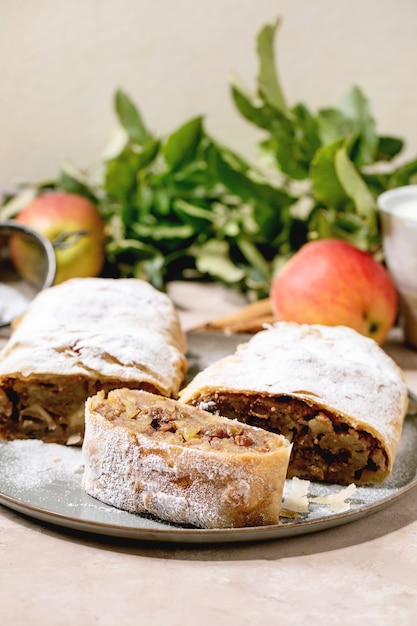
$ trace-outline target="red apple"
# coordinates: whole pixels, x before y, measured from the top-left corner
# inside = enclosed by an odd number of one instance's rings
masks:
[[[76,194],[61,192],[49,192],[38,196],[32,201],[16,216],[16,220],[31,227],[44,235],[53,242],[57,261],[57,270],[54,283],[58,284],[72,277],[82,277],[97,276],[101,272],[104,262],[104,223],[95,205],[84,197]]]
[[[272,309],[276,319],[300,323],[349,326],[364,335],[371,337],[381,345],[396,320],[398,302],[396,289],[387,269],[371,255],[344,241],[335,239],[324,239],[307,243],[287,261],[273,279],[270,295]]]

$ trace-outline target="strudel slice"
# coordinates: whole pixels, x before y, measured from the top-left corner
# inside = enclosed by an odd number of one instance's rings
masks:
[[[257,526],[278,523],[291,445],[284,437],[203,411],[160,396],[139,390],[119,389],[108,393],[100,392],[86,402],[86,428],[83,449],[85,467],[82,484],[87,493],[101,501],[132,513],[146,513],[166,521],[206,528]]]
[[[186,342],[176,311],[170,299],[145,281],[132,279],[78,278],[69,280],[39,293],[28,309],[0,354],[0,437],[8,439],[19,438],[38,438],[48,442],[81,444],[84,428],[84,403],[87,397],[102,389],[106,390],[120,386],[137,387],[166,396],[176,397],[184,379],[187,365],[185,356]]]
[[[349,328],[279,322],[254,335],[248,342],[240,345],[234,354],[224,358],[199,373],[180,393],[180,401],[285,435],[293,444],[288,476],[340,484],[361,484],[382,482],[391,473],[407,407],[407,391],[403,374],[391,358],[372,340]]]

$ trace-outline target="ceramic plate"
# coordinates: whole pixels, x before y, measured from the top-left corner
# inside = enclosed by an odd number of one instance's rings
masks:
[[[417,419],[410,414],[405,421],[399,449],[392,474],[382,485],[369,487],[357,487],[352,493],[339,486],[310,483],[296,484],[290,480],[286,481],[284,492],[284,504],[289,503],[295,486],[308,487],[308,493],[302,499],[308,510],[289,517],[281,517],[278,525],[237,529],[199,529],[173,525],[140,515],[133,515],[104,504],[83,493],[80,486],[83,467],[82,453],[80,449],[33,441],[0,442],[0,504],[35,519],[70,529],[79,530],[100,535],[156,542],[183,543],[227,543],[276,539],[304,534],[339,526],[369,514],[391,503],[417,485]],[[238,343],[245,340],[246,336],[236,335],[227,336],[215,333],[189,333],[189,358],[191,375],[220,357],[233,351]],[[338,498],[326,502],[322,499],[337,494]],[[413,412],[415,402],[412,397],[411,407]]]

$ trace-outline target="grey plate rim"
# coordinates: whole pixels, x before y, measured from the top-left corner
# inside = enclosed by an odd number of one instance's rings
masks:
[[[414,476],[407,482],[386,495],[386,490],[381,490],[381,497],[376,497],[373,502],[359,505],[341,513],[336,513],[313,519],[304,519],[267,526],[224,529],[209,529],[189,528],[177,526],[155,520],[155,528],[149,520],[138,515],[126,513],[133,522],[127,526],[103,520],[86,519],[60,512],[50,503],[41,507],[42,495],[40,491],[38,501],[34,503],[18,497],[14,491],[5,489],[0,480],[0,505],[33,519],[67,529],[85,532],[95,536],[113,537],[150,542],[186,544],[202,544],[248,542],[271,540],[298,536],[336,527],[369,515],[391,504],[417,486],[417,470]],[[190,351],[198,354],[202,342],[218,340],[221,350],[230,351],[231,347],[245,340],[247,336],[239,335],[223,335],[219,333],[188,333]],[[84,494],[90,506],[98,508],[102,503]],[[0,477],[2,473],[2,465],[4,461],[1,448],[10,442],[0,441]],[[417,421],[411,414],[409,422],[417,437]],[[82,493],[81,484],[73,486],[74,493],[78,498]],[[410,391],[410,400],[416,405],[416,396]],[[368,489],[366,486],[358,489]]]
[[[166,523],[165,528],[150,528],[141,524],[142,516],[134,514],[126,514],[132,517],[132,526],[125,526],[107,522],[82,519],[55,511],[52,506],[47,508],[33,504],[1,491],[0,496],[0,504],[18,513],[40,521],[70,530],[82,531],[94,535],[163,543],[228,543],[261,541],[298,536],[337,527],[372,514],[391,504],[417,486],[417,477],[400,489],[372,503],[341,513],[334,513],[324,518],[291,522],[283,524],[265,526],[224,529],[211,529],[185,528],[173,526]],[[98,507],[101,503],[88,496],[84,496]]]

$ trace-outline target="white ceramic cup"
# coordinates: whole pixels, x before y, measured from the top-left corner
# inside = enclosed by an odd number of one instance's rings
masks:
[[[417,348],[417,185],[409,185],[388,190],[378,197],[378,205],[381,217],[383,241],[383,247],[386,263],[398,290],[400,305],[400,314],[404,335],[405,342],[413,348]]]

